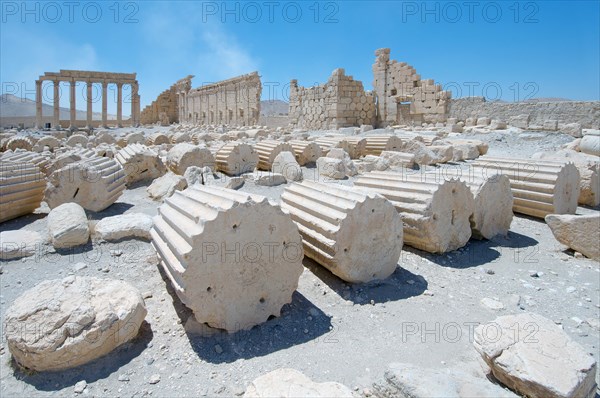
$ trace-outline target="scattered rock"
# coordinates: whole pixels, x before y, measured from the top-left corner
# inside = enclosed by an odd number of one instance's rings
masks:
[[[5,331],[9,349],[17,363],[25,368],[37,371],[56,371],[77,367],[105,355],[120,345],[136,337],[140,326],[146,315],[146,309],[140,293],[130,285],[124,282],[115,280],[70,276],[62,280],[48,280],[23,293],[8,309],[5,316]]]
[[[282,174],[286,180],[293,181],[301,181],[303,177],[301,168],[292,152],[282,151],[275,158],[272,164],[272,172]]]
[[[57,249],[69,248],[79,246],[87,243],[90,235],[89,224],[85,211],[78,203],[65,203],[53,209],[48,213],[48,227],[53,247]]]
[[[161,377],[160,374],[152,374],[149,380],[149,384],[157,384],[161,381]]]
[[[80,394],[83,393],[87,386],[87,382],[84,380],[77,382],[74,387],[74,391],[76,394]]]
[[[278,369],[259,377],[252,382],[247,388],[244,395],[245,398],[259,398],[280,397],[284,398],[299,397],[313,397],[311,398],[328,397],[349,398],[353,396],[351,390],[347,387],[341,384],[333,382],[315,383],[302,373],[296,370],[288,368]]]
[[[152,199],[157,200],[163,200],[166,198],[171,197],[176,190],[182,190],[187,188],[187,183],[186,179],[182,176],[175,174],[171,172],[165,173],[165,175],[154,180],[152,184],[147,188],[147,192]]]
[[[502,310],[505,308],[502,302],[499,301],[495,299],[489,298],[484,298],[481,300],[481,304],[485,307],[494,310]]]
[[[287,182],[285,177],[281,174],[277,173],[262,173],[254,176],[254,184],[261,186],[268,186],[270,187],[279,185],[284,184]]]
[[[558,241],[594,260],[600,260],[600,222],[600,213],[586,215],[550,214],[545,217],[546,222],[550,228],[553,234]]]
[[[41,254],[42,245],[45,241],[38,232],[23,230],[0,231],[0,259],[7,260],[16,259],[35,255],[38,250]]]

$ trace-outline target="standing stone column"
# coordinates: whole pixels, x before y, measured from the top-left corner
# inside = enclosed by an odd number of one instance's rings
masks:
[[[102,125],[103,129],[108,127],[107,122],[107,87],[108,83],[104,80],[102,83]]]
[[[117,127],[122,127],[122,87],[123,83],[119,82],[117,84]]]
[[[59,130],[61,129],[60,122],[60,85],[59,87],[60,81],[56,80],[52,83],[54,83],[54,91],[53,96],[54,94],[53,102],[54,100],[53,107],[53,126],[55,130]]]
[[[92,110],[93,112],[92,105],[92,83],[91,81],[87,81],[87,93],[86,97],[87,105],[87,124],[86,128],[89,130],[93,129],[92,128]]]
[[[139,123],[138,122],[137,111],[138,113],[138,92],[139,86],[137,81],[131,83],[131,119],[132,127],[137,127]]]
[[[73,78],[70,82],[70,125],[69,130],[73,130],[77,129],[76,124],[76,82]]]
[[[36,87],[36,123],[35,128],[37,129],[41,129],[42,127],[42,80],[37,80],[35,81]]]

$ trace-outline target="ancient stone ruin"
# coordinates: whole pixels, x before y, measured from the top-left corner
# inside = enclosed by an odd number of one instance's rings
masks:
[[[47,72],[36,80],[36,127],[39,129],[43,128],[42,121],[42,81],[52,81],[54,85],[54,112],[51,126],[56,129],[61,129],[59,95],[59,82],[70,82],[70,110],[69,129],[74,129],[78,127],[76,117],[76,82],[85,82],[87,86],[87,94],[86,99],[87,111],[86,128],[92,128],[92,84],[97,83],[102,83],[102,126],[107,128],[108,122],[107,116],[108,84],[115,84],[117,88],[117,126],[122,126],[122,108],[123,98],[122,89],[124,85],[131,85],[131,124],[136,127],[139,123],[140,111],[140,97],[138,93],[139,85],[135,73],[119,73],[67,70],[60,70],[60,72]]]

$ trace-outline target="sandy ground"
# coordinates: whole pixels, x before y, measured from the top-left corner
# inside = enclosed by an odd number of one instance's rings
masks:
[[[509,236],[481,241],[471,240],[466,247],[444,255],[433,255],[405,246],[395,274],[385,280],[368,284],[347,284],[310,260],[305,260],[305,269],[291,304],[284,306],[281,315],[249,330],[232,334],[217,331],[198,333],[199,328],[191,323],[185,327],[191,312],[181,304],[158,265],[158,261],[149,241],[129,240],[117,243],[94,243],[59,255],[49,246],[44,246],[36,256],[2,263],[0,278],[0,317],[22,292],[47,279],[63,278],[69,275],[107,277],[125,280],[139,289],[145,295],[148,315],[138,338],[99,360],[76,369],[57,373],[28,373],[15,368],[7,348],[3,330],[0,354],[0,395],[4,397],[23,396],[74,396],[76,383],[85,380],[87,384],[83,396],[226,396],[241,395],[251,380],[276,368],[293,367],[317,381],[338,381],[363,394],[379,379],[390,362],[407,362],[426,367],[441,368],[476,362],[478,355],[472,346],[472,332],[475,325],[489,321],[501,315],[532,311],[553,320],[598,360],[600,356],[600,265],[595,261],[577,257],[556,241],[543,220],[515,215]],[[553,150],[573,139],[565,135],[533,133],[523,138],[514,133],[496,133],[472,135],[491,144],[489,154],[526,158],[540,150]],[[149,199],[144,184],[126,191],[115,204],[103,212],[90,215],[94,220],[109,215],[139,212],[155,215],[159,204]],[[2,231],[22,228],[47,233],[46,206],[36,213],[1,224]],[[277,201],[285,186],[261,188],[248,181],[240,190],[264,195]],[[491,309],[480,302],[486,298],[501,302],[504,309]],[[304,169],[305,178],[312,178],[315,169]],[[160,376],[159,383],[150,384],[150,378]],[[578,212],[599,211],[580,208]]]

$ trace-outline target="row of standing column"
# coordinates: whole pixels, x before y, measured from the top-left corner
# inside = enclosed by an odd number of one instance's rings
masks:
[[[140,100],[138,92],[139,87],[137,82],[131,84],[132,91],[131,98],[131,118],[133,127],[139,125],[140,107]],[[53,116],[53,127],[60,130],[60,97],[59,88],[60,80],[54,80],[54,87]],[[42,129],[42,84],[43,80],[36,80],[36,129]],[[76,129],[76,81],[70,80],[70,124],[69,129]],[[92,106],[92,88],[93,82],[87,81],[87,129],[92,128],[92,117],[93,113]],[[108,82],[102,82],[102,127],[107,127],[107,99],[108,97],[107,92]],[[122,87],[124,83],[117,82],[117,126],[122,128]]]

